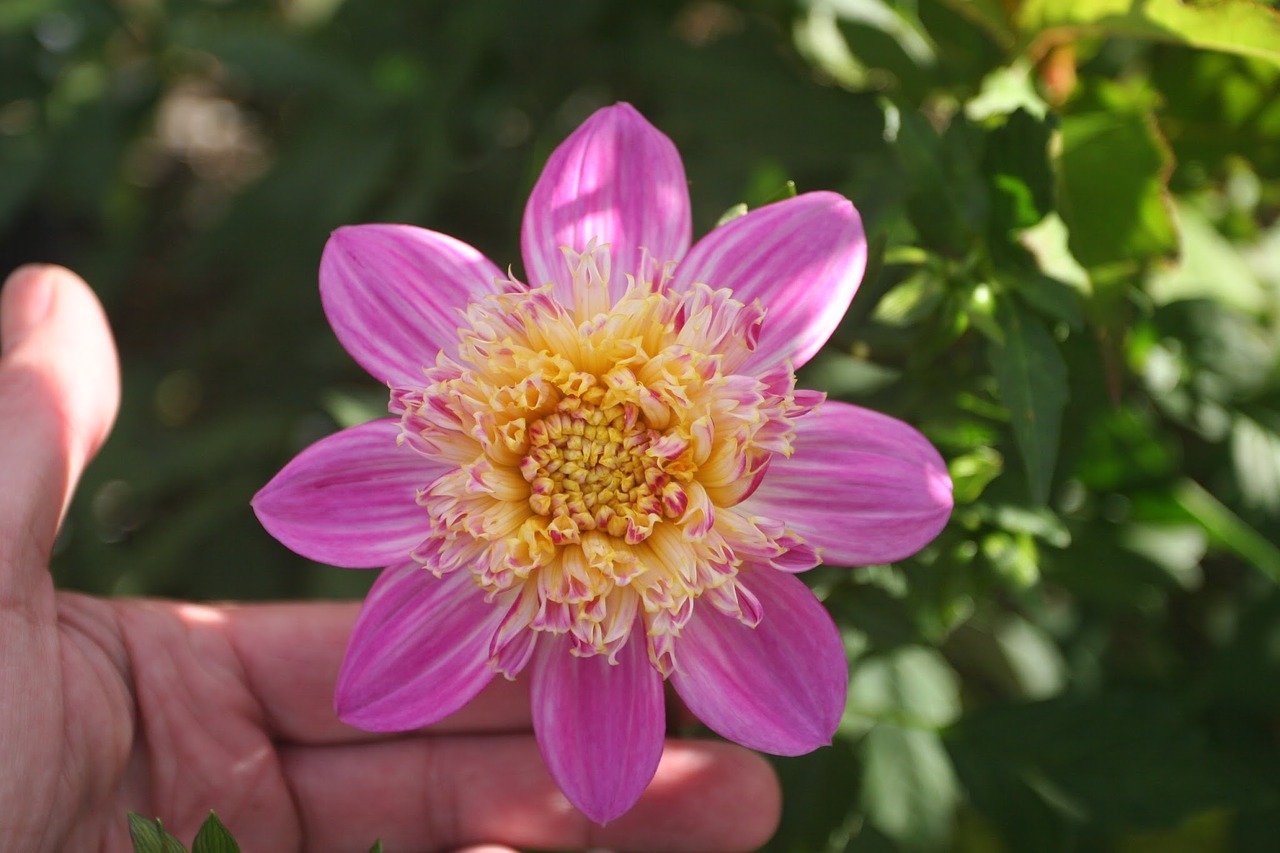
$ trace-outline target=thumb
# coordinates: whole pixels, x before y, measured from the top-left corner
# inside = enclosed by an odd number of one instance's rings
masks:
[[[115,347],[101,305],[84,281],[66,269],[52,266],[25,266],[12,273],[0,292],[0,485],[0,606],[29,602],[36,587],[47,583],[43,574],[61,518],[83,468],[107,436],[119,404],[119,378]]]

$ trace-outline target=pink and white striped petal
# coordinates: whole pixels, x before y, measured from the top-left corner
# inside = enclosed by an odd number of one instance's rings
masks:
[[[744,746],[777,755],[799,755],[830,743],[846,704],[848,671],[841,638],[831,617],[803,582],[791,575],[769,568],[751,567],[738,576],[740,581],[761,603],[764,616],[754,629],[712,607],[699,607],[681,632],[675,651],[676,669],[669,679],[690,710],[712,730]]]
[[[405,731],[432,724],[462,708],[492,679],[494,672],[487,663],[491,638],[502,617],[503,609],[487,603],[470,572],[460,571],[439,578],[413,562],[387,568],[374,584],[359,614],[337,681],[335,704],[340,720],[366,731]]]
[[[373,224],[341,227],[332,234],[325,247],[320,266],[320,292],[324,310],[335,333],[348,353],[377,380],[399,387],[422,381],[422,367],[434,365],[438,351],[458,343],[459,309],[481,295],[500,291],[497,282],[507,277],[475,248],[446,235],[409,225]]]
[[[677,267],[670,287],[681,292],[699,281],[715,288],[729,288],[737,300],[748,304],[758,298],[767,311],[756,348],[738,371],[757,375],[789,358],[797,368],[814,355],[828,339],[844,315],[860,283],[866,264],[866,240],[860,216],[848,200],[832,192],[813,192],[758,208],[713,230],[698,242]]]
[[[394,419],[380,419],[335,433],[311,445],[291,461],[252,498],[252,506],[264,528],[288,548],[309,559],[348,568],[381,567],[407,559],[411,551],[429,535],[427,513],[415,503],[417,492],[449,469],[444,465],[436,464],[406,446],[397,446],[400,424]]]
[[[535,733],[547,768],[571,803],[597,824],[605,824],[627,811],[639,798],[656,771],[664,743],[665,720],[662,678],[649,662],[639,625],[617,656],[617,665],[610,665],[607,654],[581,658],[570,654],[570,643],[565,636],[543,636],[532,665],[531,703]]]
[[[690,203],[683,164],[673,143],[625,102],[595,112],[552,153],[526,205],[521,237],[528,282],[533,288],[554,282],[556,298],[567,307],[577,304],[572,292],[570,269],[560,249],[565,246],[581,254],[592,239],[611,246],[610,305],[627,289],[627,274],[651,280],[658,268],[641,269],[643,256],[660,264],[680,259],[689,248],[691,237]]]
[[[914,428],[894,418],[870,410],[831,400],[797,422],[793,457],[775,457],[758,489],[741,506],[743,510],[782,520],[811,545],[818,546],[824,563],[840,565],[866,565],[892,562],[910,556],[932,540],[947,523],[953,504],[951,481],[945,463],[934,447]]]

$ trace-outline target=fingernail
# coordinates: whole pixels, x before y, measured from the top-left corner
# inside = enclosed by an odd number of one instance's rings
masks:
[[[7,278],[0,293],[0,353],[6,353],[23,340],[39,326],[48,314],[53,300],[53,277],[49,268],[39,265],[27,265],[17,269]]]

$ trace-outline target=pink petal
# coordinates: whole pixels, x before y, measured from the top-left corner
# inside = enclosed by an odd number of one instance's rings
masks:
[[[742,573],[738,578],[760,601],[764,617],[754,630],[713,607],[698,606],[676,642],[676,669],[670,681],[691,711],[712,730],[749,748],[780,755],[799,755],[830,743],[842,715],[846,700],[848,671],[841,638],[829,614],[801,580],[772,568],[754,567]]]
[[[405,559],[428,534],[428,513],[415,503],[416,492],[444,473],[448,467],[431,462],[409,447],[396,445],[401,426],[395,419],[380,419],[336,433],[313,444],[288,463],[251,501],[261,524],[281,543],[304,557],[332,565],[354,568],[382,567]]]
[[[628,104],[622,103],[597,111],[552,153],[527,203],[522,230],[522,249],[529,284],[535,287],[555,282],[557,298],[565,305],[575,305],[569,285],[571,276],[560,247],[582,252],[592,238],[611,245],[612,273],[610,284],[611,301],[615,301],[627,288],[626,273],[652,279],[653,269],[641,270],[642,249],[659,264],[680,259],[690,245],[691,223],[687,184],[683,166],[674,144]]]
[[[823,562],[840,565],[862,565],[891,562],[912,555],[934,538],[947,523],[953,504],[951,482],[944,462],[934,447],[914,428],[889,416],[840,402],[828,401],[821,408],[797,421],[793,457],[775,457],[756,492],[741,505],[745,510],[780,520],[810,543],[822,549]]]
[[[735,298],[747,304],[758,298],[767,311],[755,351],[743,367],[741,372],[758,373],[789,358],[797,368],[819,350],[842,319],[860,283],[866,265],[866,242],[860,216],[848,200],[832,192],[813,192],[762,207],[715,229],[698,242],[676,268],[671,288],[683,291],[695,282],[732,290]]]
[[[437,352],[458,342],[458,310],[478,296],[499,291],[496,281],[507,277],[477,250],[447,235],[407,225],[374,224],[342,227],[332,234],[321,258],[320,289],[324,310],[339,340],[354,359],[379,381],[401,386],[422,381],[421,367],[434,364]]]
[[[494,672],[487,664],[491,638],[503,616],[504,608],[486,602],[470,571],[457,571],[441,578],[411,562],[386,569],[374,584],[359,614],[338,678],[335,701],[340,720],[367,731],[405,731],[434,723],[462,708],[492,679]]]
[[[532,667],[531,696],[534,728],[544,760],[554,779],[575,807],[601,825],[625,813],[636,802],[655,773],[662,752],[665,724],[662,678],[649,661],[643,636],[635,632],[617,655],[617,665],[609,665],[607,654],[581,658],[571,655],[567,638],[544,636]]]

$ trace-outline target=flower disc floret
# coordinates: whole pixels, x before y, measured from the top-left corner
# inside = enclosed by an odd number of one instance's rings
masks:
[[[445,457],[457,466],[422,489],[417,499],[430,515],[432,534],[414,555],[440,577],[458,569],[472,571],[481,587],[508,612],[493,645],[494,663],[511,676],[526,662],[537,633],[568,634],[575,654],[615,656],[640,621],[653,663],[668,673],[674,665],[674,641],[704,594],[715,607],[750,625],[759,620],[759,605],[737,579],[744,562],[814,563],[817,555],[785,527],[733,511],[748,496],[774,454],[790,455],[794,420],[819,402],[820,394],[796,391],[789,366],[759,378],[731,372],[751,352],[764,311],[700,284],[678,295],[657,282],[633,282],[617,304],[607,308],[607,246],[594,244],[572,261],[574,306],[560,305],[551,286],[533,290],[514,287],[468,305],[455,352],[440,355],[422,387],[393,388],[393,408],[401,411],[402,442],[435,459]]]
[[[582,396],[563,397],[554,413],[532,423],[528,429],[530,448],[519,467],[530,488],[529,506],[540,516],[571,521],[577,534],[598,529],[633,545],[647,539],[662,516],[677,517],[688,499],[678,482],[662,466],[662,459],[646,452],[659,436],[647,427],[634,404],[600,406],[605,389],[596,384]]]

